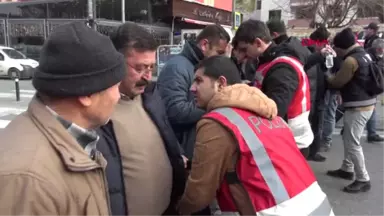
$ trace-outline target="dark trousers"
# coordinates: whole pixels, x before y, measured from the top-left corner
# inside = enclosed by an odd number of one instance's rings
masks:
[[[211,211],[209,206],[205,208],[198,212],[191,214],[194,215],[205,215],[203,216],[207,215],[211,215]]]
[[[307,159],[309,155],[309,148],[302,148],[304,149],[300,149],[301,154],[302,152],[303,157]]]
[[[316,110],[316,112],[315,112],[311,115],[310,120],[312,131],[314,135],[314,139],[312,144],[309,147],[309,153],[308,151],[309,156],[313,156],[317,154],[319,152],[321,145],[321,144],[320,123],[322,119],[321,110]]]

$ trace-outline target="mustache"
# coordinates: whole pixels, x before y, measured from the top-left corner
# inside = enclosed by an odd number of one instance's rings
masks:
[[[136,87],[139,87],[146,86],[151,82],[148,80],[142,79],[136,83]]]

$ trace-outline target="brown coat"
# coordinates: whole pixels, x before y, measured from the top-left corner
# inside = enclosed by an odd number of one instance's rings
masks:
[[[233,157],[237,157],[236,144],[235,139],[230,132],[217,122],[209,119],[201,119],[197,125],[197,134],[191,173],[188,178],[186,189],[179,205],[179,209],[180,213],[187,215],[197,211],[209,205],[214,199],[226,172],[233,169]],[[277,107],[274,101],[270,99],[258,89],[244,84],[238,84],[224,88],[221,92],[215,94],[215,95],[208,105],[207,111],[222,107],[233,107],[248,110],[253,112],[260,116],[270,118],[276,117],[277,113]]]
[[[27,111],[15,118],[0,134],[1,138],[0,149],[0,215],[109,215],[108,196],[106,192],[104,173],[106,162],[100,153],[97,153],[95,161],[91,160],[86,153],[77,142],[55,118],[38,99],[34,98],[31,102]]]

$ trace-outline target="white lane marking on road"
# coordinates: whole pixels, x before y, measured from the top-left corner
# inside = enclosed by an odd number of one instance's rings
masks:
[[[26,110],[28,108],[22,108],[6,107],[0,107],[0,117],[12,114],[14,115],[18,115]]]
[[[6,127],[11,121],[7,120],[1,120],[0,118],[0,127],[1,129]]]
[[[27,90],[21,89],[20,91],[21,93],[34,94],[36,93],[36,90]],[[16,90],[12,90],[12,92],[16,92]]]
[[[16,94],[14,93],[0,93],[0,98],[16,98]],[[20,96],[22,98],[33,98],[34,95],[32,94],[25,94],[21,93]]]

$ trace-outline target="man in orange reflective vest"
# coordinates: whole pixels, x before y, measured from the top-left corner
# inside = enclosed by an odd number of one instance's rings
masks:
[[[297,147],[292,133],[288,126],[283,119],[277,116],[277,108],[275,102],[262,93],[259,89],[242,84],[236,67],[230,59],[222,56],[217,56],[202,60],[195,74],[195,80],[191,88],[195,95],[198,106],[207,110],[207,114],[198,122],[196,142],[192,167],[184,194],[178,207],[180,213],[186,215],[197,211],[213,202],[215,198],[223,214],[232,213],[243,215],[287,216],[332,215],[334,214],[326,196],[319,186],[311,169]]]
[[[308,148],[314,140],[314,137],[309,120],[309,115],[311,107],[310,84],[307,75],[304,70],[303,64],[308,56],[308,49],[302,46],[299,40],[291,40],[278,45],[273,42],[268,28],[262,21],[254,20],[247,20],[241,24],[233,40],[237,41],[239,49],[245,51],[248,58],[259,59],[259,65],[256,72],[255,86],[259,88],[270,98],[276,102],[278,110],[278,116],[282,117],[288,124],[292,131],[298,147],[307,158],[309,151]]]

